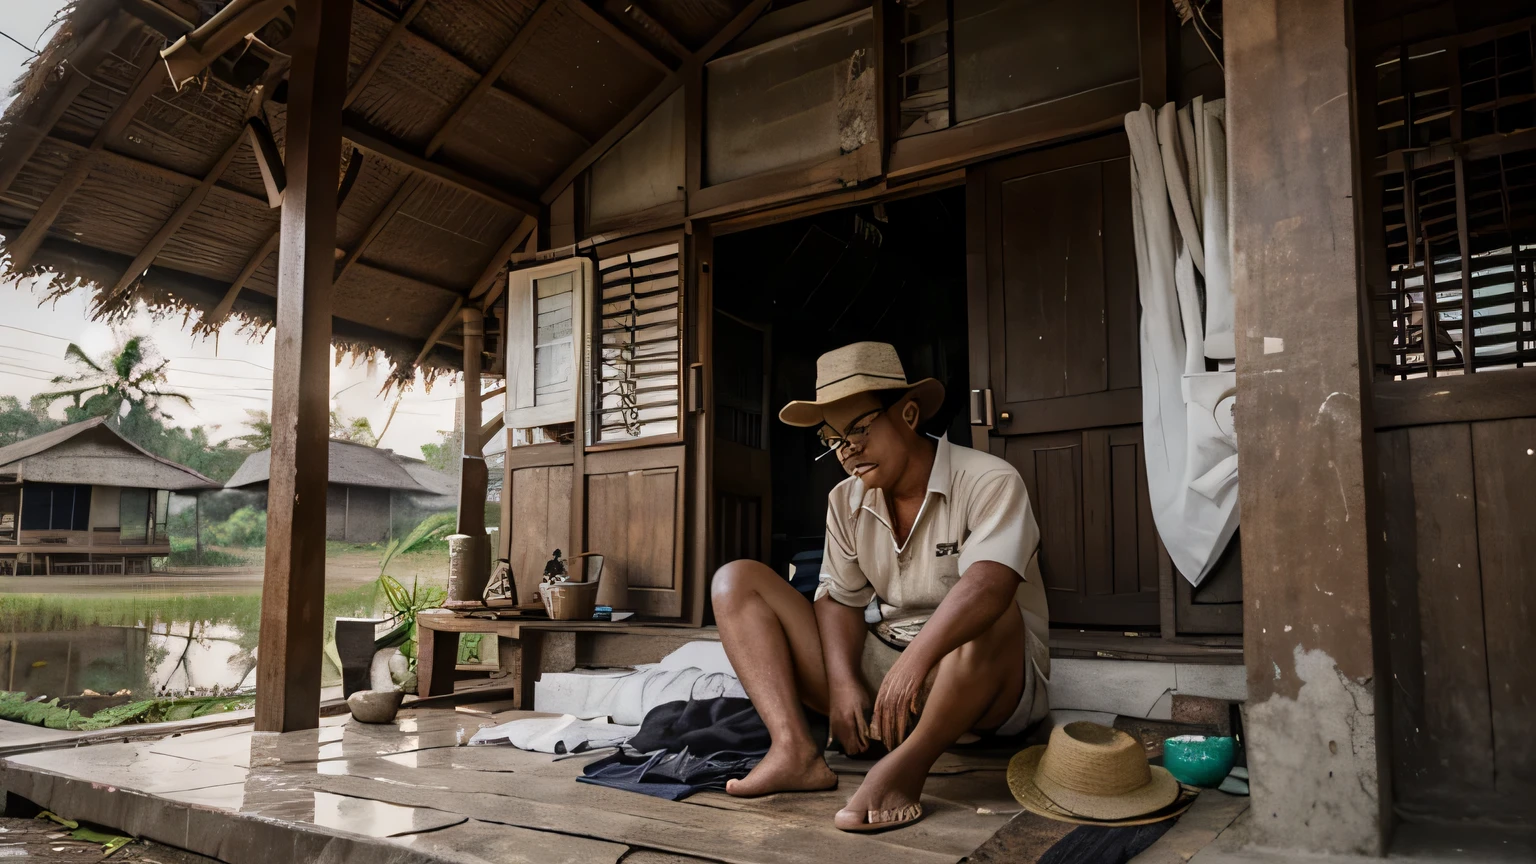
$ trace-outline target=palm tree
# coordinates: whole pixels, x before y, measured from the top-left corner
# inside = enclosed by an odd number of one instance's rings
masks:
[[[151,427],[170,418],[160,405],[168,400],[178,400],[190,407],[192,403],[187,395],[162,388],[168,383],[166,372],[169,362],[155,355],[152,344],[147,337],[133,336],[126,340],[118,351],[93,361],[77,344],[69,343],[65,353],[66,359],[82,369],[78,374],[55,376],[50,383],[81,386],[41,394],[36,398],[46,406],[67,398],[72,404],[66,407],[66,420],[72,423],[99,416],[132,438],[140,426]]]
[[[246,409],[247,416],[246,425],[253,431],[249,434],[235,437],[230,440],[241,442],[242,446],[254,451],[270,449],[272,437],[272,424],[269,412],[264,410]]]

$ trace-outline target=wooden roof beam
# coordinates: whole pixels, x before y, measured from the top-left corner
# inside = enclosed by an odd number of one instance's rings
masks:
[[[425,6],[427,0],[414,0],[399,20],[395,22],[390,31],[376,48],[354,82],[350,85],[343,103],[343,109],[349,108],[367,86],[394,46],[408,34],[410,25]]]
[[[554,201],[571,182],[648,116],[658,106],[676,91],[710,59],[745,30],[770,4],[770,0],[754,0],[724,27],[699,51],[691,55],[683,65],[667,77],[614,127],[561,173],[541,196],[541,201],[546,205]]]
[[[90,84],[90,77],[108,53],[124,19],[122,15],[109,15],[84,37],[77,49],[61,62],[67,72],[67,79],[48,90],[30,104],[12,126],[7,135],[5,159],[0,164],[0,195],[5,192],[18,174],[81,92]]]
[[[514,60],[532,40],[538,29],[565,0],[540,0],[538,5],[504,50],[479,79],[474,88],[462,99],[432,138],[425,149],[426,156],[430,158],[442,147],[454,129],[470,111],[496,84]],[[580,0],[573,0],[581,6]]]
[[[656,19],[636,0],[605,0],[604,7],[609,14],[621,19],[626,18],[631,20],[652,39],[678,61],[686,61],[691,53],[685,45],[664,25]]]
[[[572,10],[606,37],[612,40],[629,53],[646,64],[664,73],[673,72],[672,67],[668,61],[640,42],[598,10],[581,0],[569,0]]]
[[[452,307],[427,338],[413,365],[419,366],[458,318],[467,301],[478,305],[482,312],[488,309],[501,294],[496,277],[515,250],[527,241],[537,227],[537,220],[532,216],[526,216],[508,237],[487,264],[481,275],[464,298],[457,299]]]
[[[387,140],[379,134],[368,129],[361,119],[348,115],[344,117],[343,136],[361,148],[398,163],[418,173],[432,177],[439,181],[531,216],[538,217],[544,208],[539,202],[471,176],[419,154],[410,151],[400,144]]]
[[[277,248],[279,240],[279,231],[275,228],[262,244],[248,259],[240,272],[227,288],[225,294],[215,308],[203,315],[193,330],[208,335],[215,333],[228,316],[238,296],[246,283]]]
[[[71,196],[83,183],[96,163],[107,142],[121,134],[138,111],[165,82],[158,64],[158,48],[150,43],[135,57],[134,66],[144,66],[135,84],[107,120],[101,125],[86,152],[73,160],[54,188],[41,204],[19,236],[6,245],[11,257],[10,270],[20,271],[27,267],[53,223]]]

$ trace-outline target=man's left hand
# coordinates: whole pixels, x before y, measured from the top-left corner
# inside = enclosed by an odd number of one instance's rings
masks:
[[[909,650],[903,652],[883,679],[874,706],[870,730],[889,750],[899,746],[915,724],[915,718],[921,711],[925,695],[924,684],[930,670],[917,660],[915,653]]]

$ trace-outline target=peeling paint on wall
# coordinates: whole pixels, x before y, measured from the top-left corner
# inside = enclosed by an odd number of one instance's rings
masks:
[[[1251,839],[1256,846],[1320,852],[1346,850],[1367,855],[1379,854],[1377,761],[1373,683],[1369,678],[1358,682],[1341,671],[1332,657],[1323,650],[1306,651],[1299,645],[1294,648],[1294,667],[1288,672],[1275,665],[1276,676],[1294,675],[1300,682],[1295,699],[1277,693],[1260,703],[1248,703],[1244,723],[1251,730],[1264,729],[1264,735],[1251,734],[1246,742],[1252,780]]]

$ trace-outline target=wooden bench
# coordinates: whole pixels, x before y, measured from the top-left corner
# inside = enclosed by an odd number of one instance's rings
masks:
[[[460,633],[492,634],[497,637],[497,650],[491,655],[498,670],[514,675],[518,706],[525,709],[533,706],[534,684],[540,671],[568,671],[578,665],[601,666],[630,665],[654,662],[689,641],[718,640],[717,629],[657,623],[582,621],[554,621],[542,618],[485,618],[464,616],[442,609],[425,611],[417,615],[418,655],[417,659],[418,695],[423,698],[453,693]],[[558,659],[545,656],[552,640],[560,634],[573,634],[567,655]],[[553,667],[546,660],[555,660]]]

